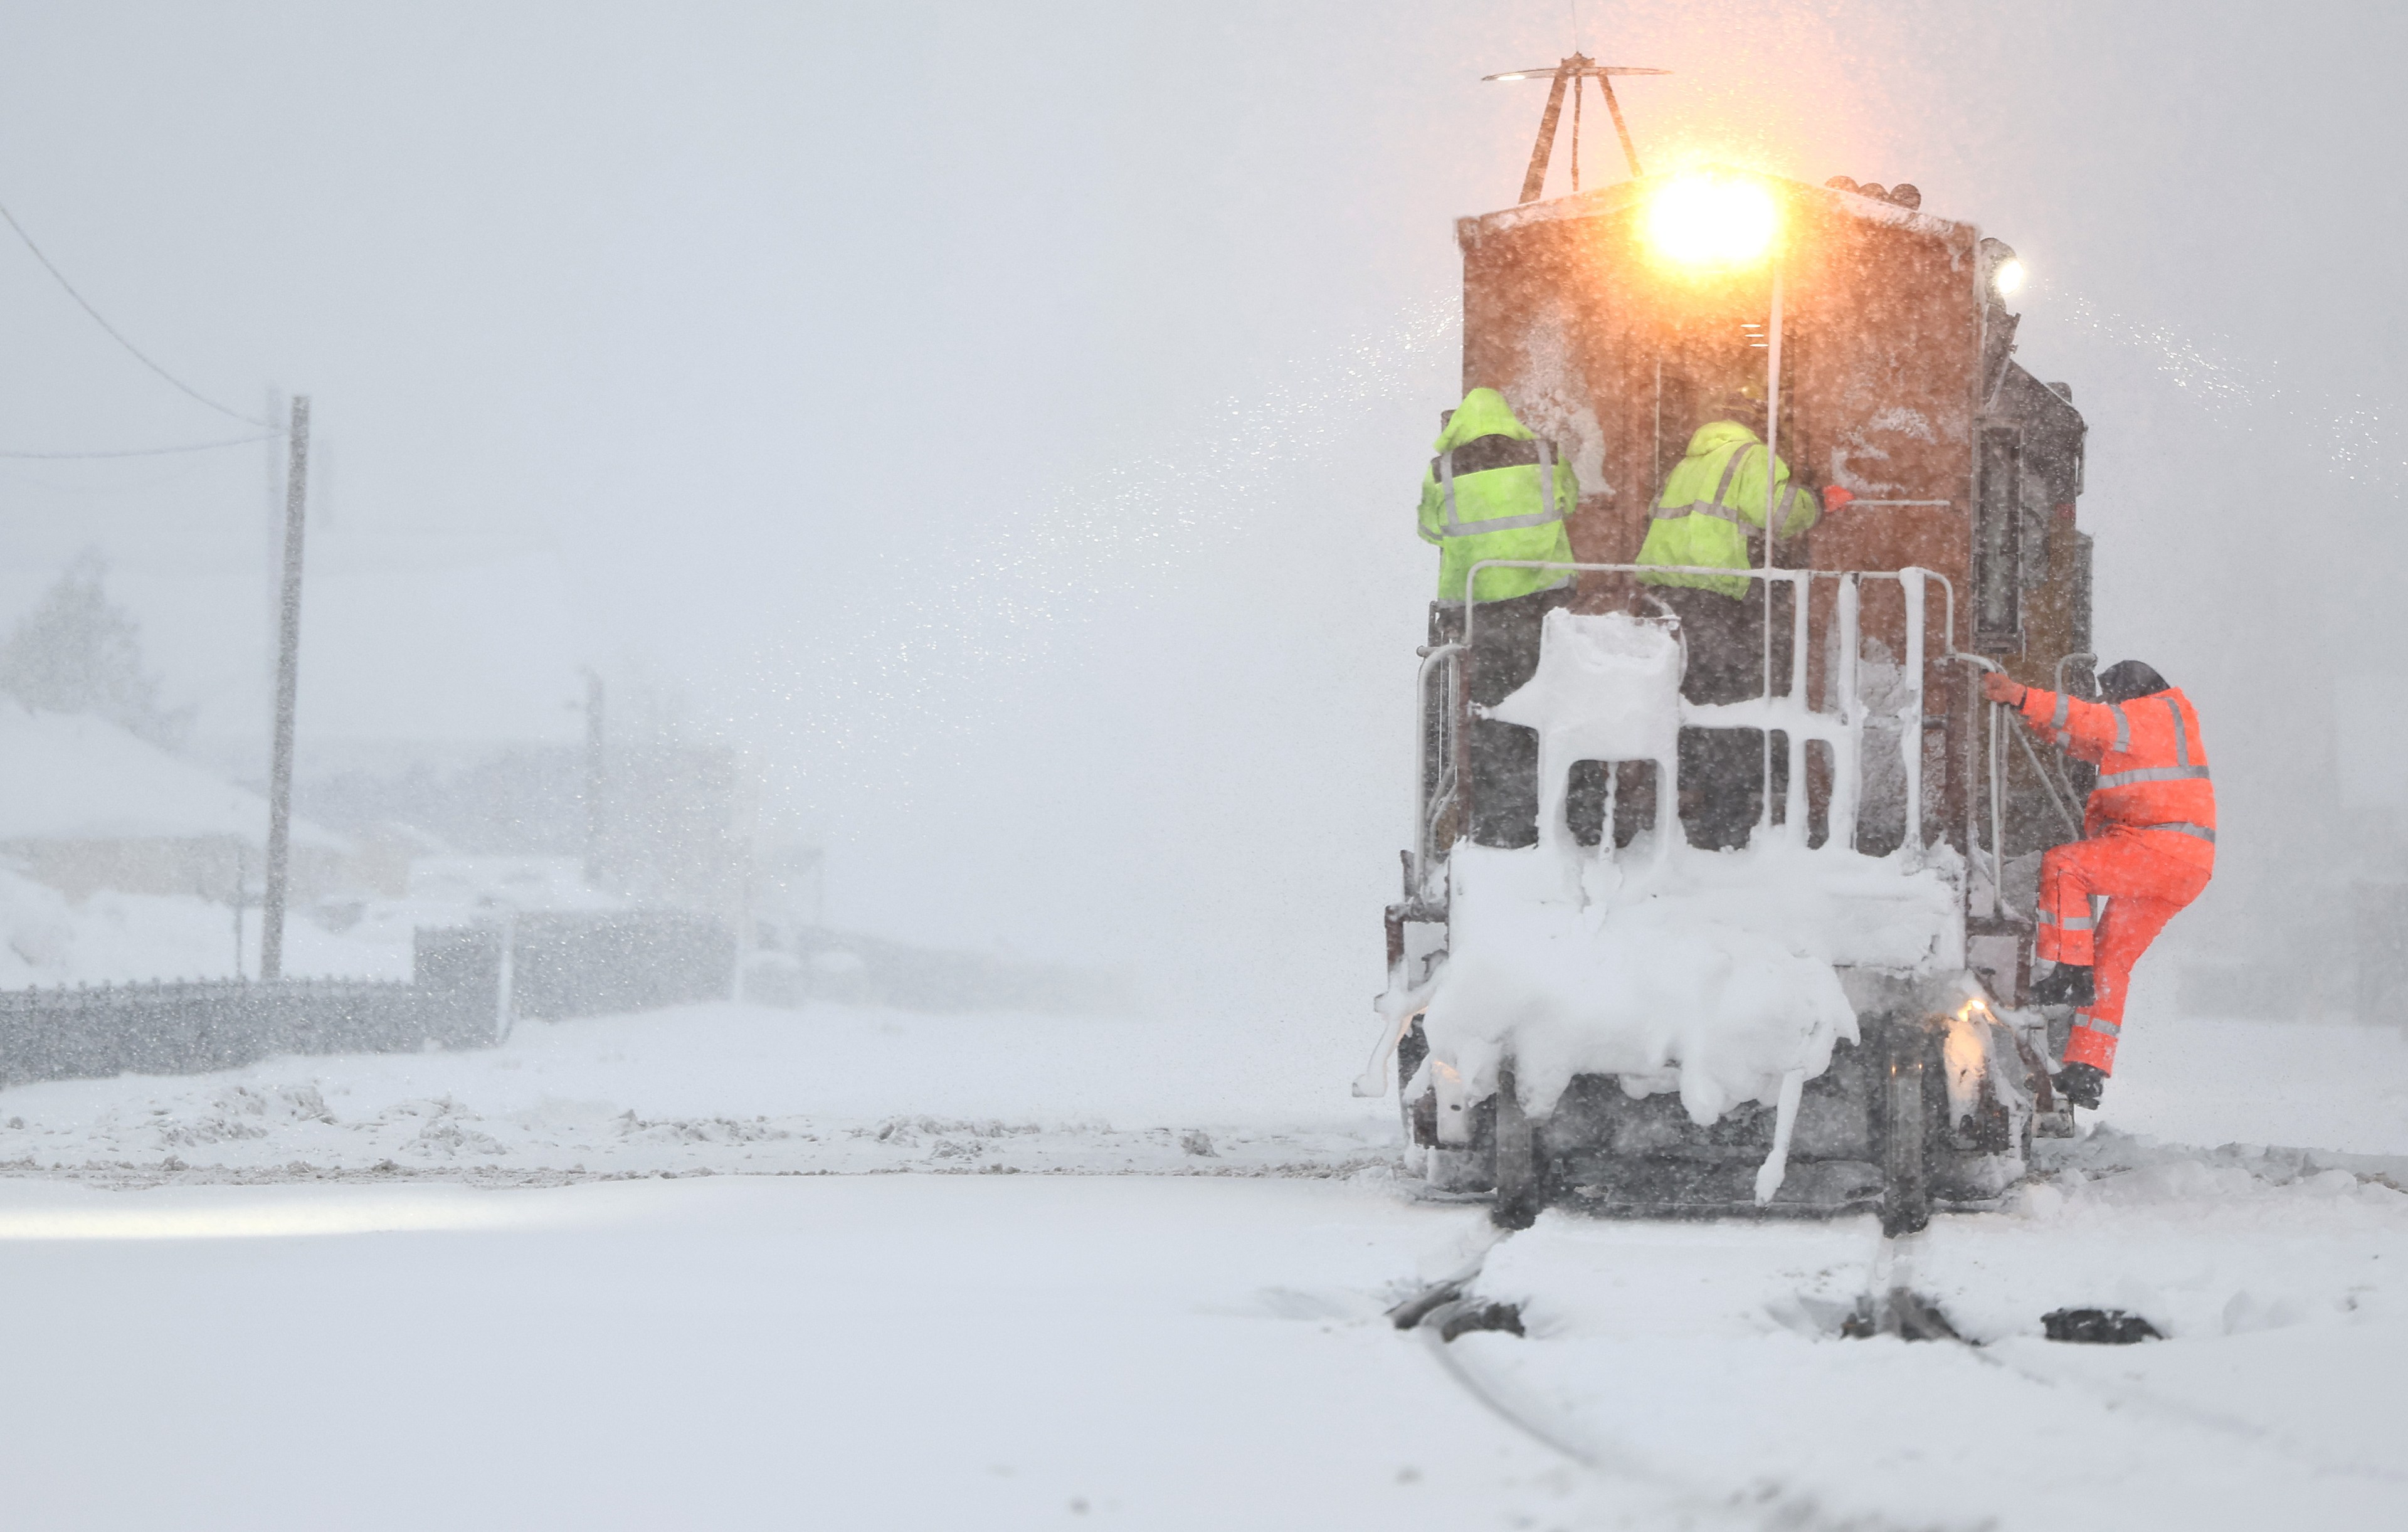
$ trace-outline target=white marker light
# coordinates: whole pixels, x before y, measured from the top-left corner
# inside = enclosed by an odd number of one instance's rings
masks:
[[[1992,279],[1995,290],[2001,298],[2013,297],[2021,288],[2026,280],[2026,268],[2019,259],[2011,258],[2000,263],[1994,271]]]

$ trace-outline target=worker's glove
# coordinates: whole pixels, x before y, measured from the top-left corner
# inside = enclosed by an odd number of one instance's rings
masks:
[[[2055,1091],[2073,1105],[2094,1110],[2100,1108],[2107,1075],[2094,1066],[2079,1062],[2067,1065],[2062,1071],[2051,1078]]]
[[[1983,694],[1990,701],[2020,707],[2028,689],[2001,672],[1986,670],[1982,677]]]
[[[2095,974],[2091,966],[2059,963],[2050,973],[2032,983],[2028,993],[2032,1004],[2084,1006],[2094,1004],[2096,1000]]]
[[[1828,485],[1822,491],[1823,510],[1826,514],[1834,513],[1853,502],[1856,498],[1851,492],[1838,485]]]

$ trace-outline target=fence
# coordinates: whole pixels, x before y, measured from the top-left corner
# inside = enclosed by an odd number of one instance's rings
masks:
[[[736,940],[724,923],[677,910],[639,910],[520,916],[510,926],[506,966],[504,925],[422,929],[415,934],[412,981],[184,981],[0,992],[0,1084],[125,1073],[180,1074],[237,1067],[278,1053],[387,1052],[493,1046],[505,1033],[509,1015],[549,1019],[658,1008],[725,996],[731,981]]]

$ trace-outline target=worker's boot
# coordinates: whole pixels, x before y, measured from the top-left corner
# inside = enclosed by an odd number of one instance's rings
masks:
[[[2107,1075],[2094,1066],[2078,1062],[2068,1065],[2051,1079],[2055,1091],[2073,1105],[2095,1110],[2100,1106]]]
[[[2086,965],[2058,964],[2052,971],[2030,986],[2029,998],[2033,1005],[2063,1005],[2083,1006],[2094,1003],[2096,998],[2093,968]]]

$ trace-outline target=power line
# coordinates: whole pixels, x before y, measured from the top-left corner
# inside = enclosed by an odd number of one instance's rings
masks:
[[[167,447],[79,451],[0,451],[0,459],[33,460],[80,460],[145,457],[194,452],[247,445],[278,438],[285,433],[272,430],[243,437]]]
[[[6,206],[0,204],[0,215],[36,258],[83,310],[130,354],[168,383],[194,400],[224,415],[280,436],[279,427],[213,401],[176,377],[136,347],[80,294],[53,262],[47,256]],[[1,454],[7,456],[81,456],[151,455],[148,452],[115,453]],[[212,443],[195,447],[150,450],[156,452],[193,451],[234,443]]]

